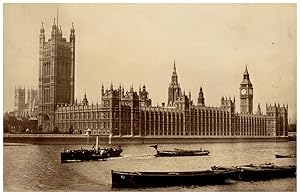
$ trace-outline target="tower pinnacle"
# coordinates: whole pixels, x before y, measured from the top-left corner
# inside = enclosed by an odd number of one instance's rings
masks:
[[[74,26],[72,21],[72,26],[70,31],[73,35],[75,32]]]
[[[244,75],[247,74],[248,74],[247,65],[246,63],[246,67],[245,70]]]
[[[201,85],[198,98],[198,105],[201,106],[205,106],[205,101],[204,103],[205,100],[202,87]]]
[[[45,34],[44,33],[43,21],[42,24],[40,31],[41,34]]]
[[[173,72],[177,73],[176,72],[176,65],[175,60],[174,58],[174,63]]]
[[[175,60],[174,58],[173,72],[171,78],[171,83],[169,84],[168,93],[168,105],[170,106],[174,106],[174,104],[178,97],[181,96],[181,90],[180,86],[178,82],[178,77],[176,71],[176,65]]]

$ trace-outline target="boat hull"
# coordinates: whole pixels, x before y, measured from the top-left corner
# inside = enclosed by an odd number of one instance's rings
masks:
[[[276,158],[296,158],[296,155],[275,155]]]
[[[239,167],[238,170],[238,176],[239,180],[248,181],[268,180],[270,179],[277,178],[282,178],[295,177],[296,175],[296,166],[281,166],[279,167],[270,168],[250,167]]]
[[[85,152],[79,151],[76,151],[72,152],[62,152],[61,155],[61,161],[62,163],[69,162],[78,162],[83,161],[96,160],[100,160],[106,158],[104,155],[97,154],[96,152],[90,151],[83,151]]]
[[[210,152],[190,152],[186,151],[182,152],[174,151],[157,151],[156,157],[165,157],[180,156],[208,156]]]
[[[72,162],[85,161],[89,161],[93,160],[94,161],[105,160],[106,158],[115,157],[119,157],[122,152],[122,149],[117,149],[111,148],[109,149],[103,149],[103,150],[99,152],[95,150],[79,150],[63,152],[61,154],[61,163]]]
[[[215,166],[210,169],[215,170],[229,170],[234,171],[235,169],[235,175],[234,173],[230,179],[234,180],[251,181],[267,180],[276,178],[280,178],[295,177],[296,175],[296,166],[291,165],[287,166],[276,166],[268,164],[256,165],[250,164],[248,165],[237,166],[225,167]]]
[[[217,184],[224,183],[226,179],[230,178],[234,172],[230,171],[214,171],[210,170],[204,171],[180,172],[123,172],[111,170],[112,180],[112,188],[127,188],[150,187],[158,187],[171,186],[202,185]]]

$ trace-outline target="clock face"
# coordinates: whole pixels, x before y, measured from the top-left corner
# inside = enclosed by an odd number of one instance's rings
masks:
[[[246,93],[246,89],[242,89],[241,92],[242,95],[245,95]]]

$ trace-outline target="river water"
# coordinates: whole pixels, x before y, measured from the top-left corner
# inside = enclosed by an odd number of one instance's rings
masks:
[[[103,161],[80,162],[60,164],[60,152],[66,149],[92,148],[90,145],[41,145],[19,144],[5,144],[3,148],[4,150],[3,170],[4,176],[3,187],[4,191],[107,191],[215,191],[296,191],[296,178],[277,179],[266,181],[253,182],[231,181],[224,185],[191,186],[185,187],[181,186],[160,188],[118,189],[111,189],[111,170],[134,171],[178,171],[201,170],[210,169],[211,166],[217,165],[228,166],[254,163],[259,164],[267,162],[272,162],[276,165],[283,165],[296,164],[296,158],[275,159],[275,154],[295,154],[296,150],[296,142],[249,142],[245,143],[213,143],[191,144],[163,144],[159,145],[159,150],[176,148],[187,149],[197,149],[201,148],[211,150],[210,156],[194,157],[154,157],[155,149],[151,148],[147,144],[132,145],[134,144],[122,145],[123,150],[122,157],[114,158]]]

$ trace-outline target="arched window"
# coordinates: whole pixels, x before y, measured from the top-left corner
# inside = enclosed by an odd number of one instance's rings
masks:
[[[46,89],[44,89],[43,92],[43,102],[45,102],[46,98]]]

